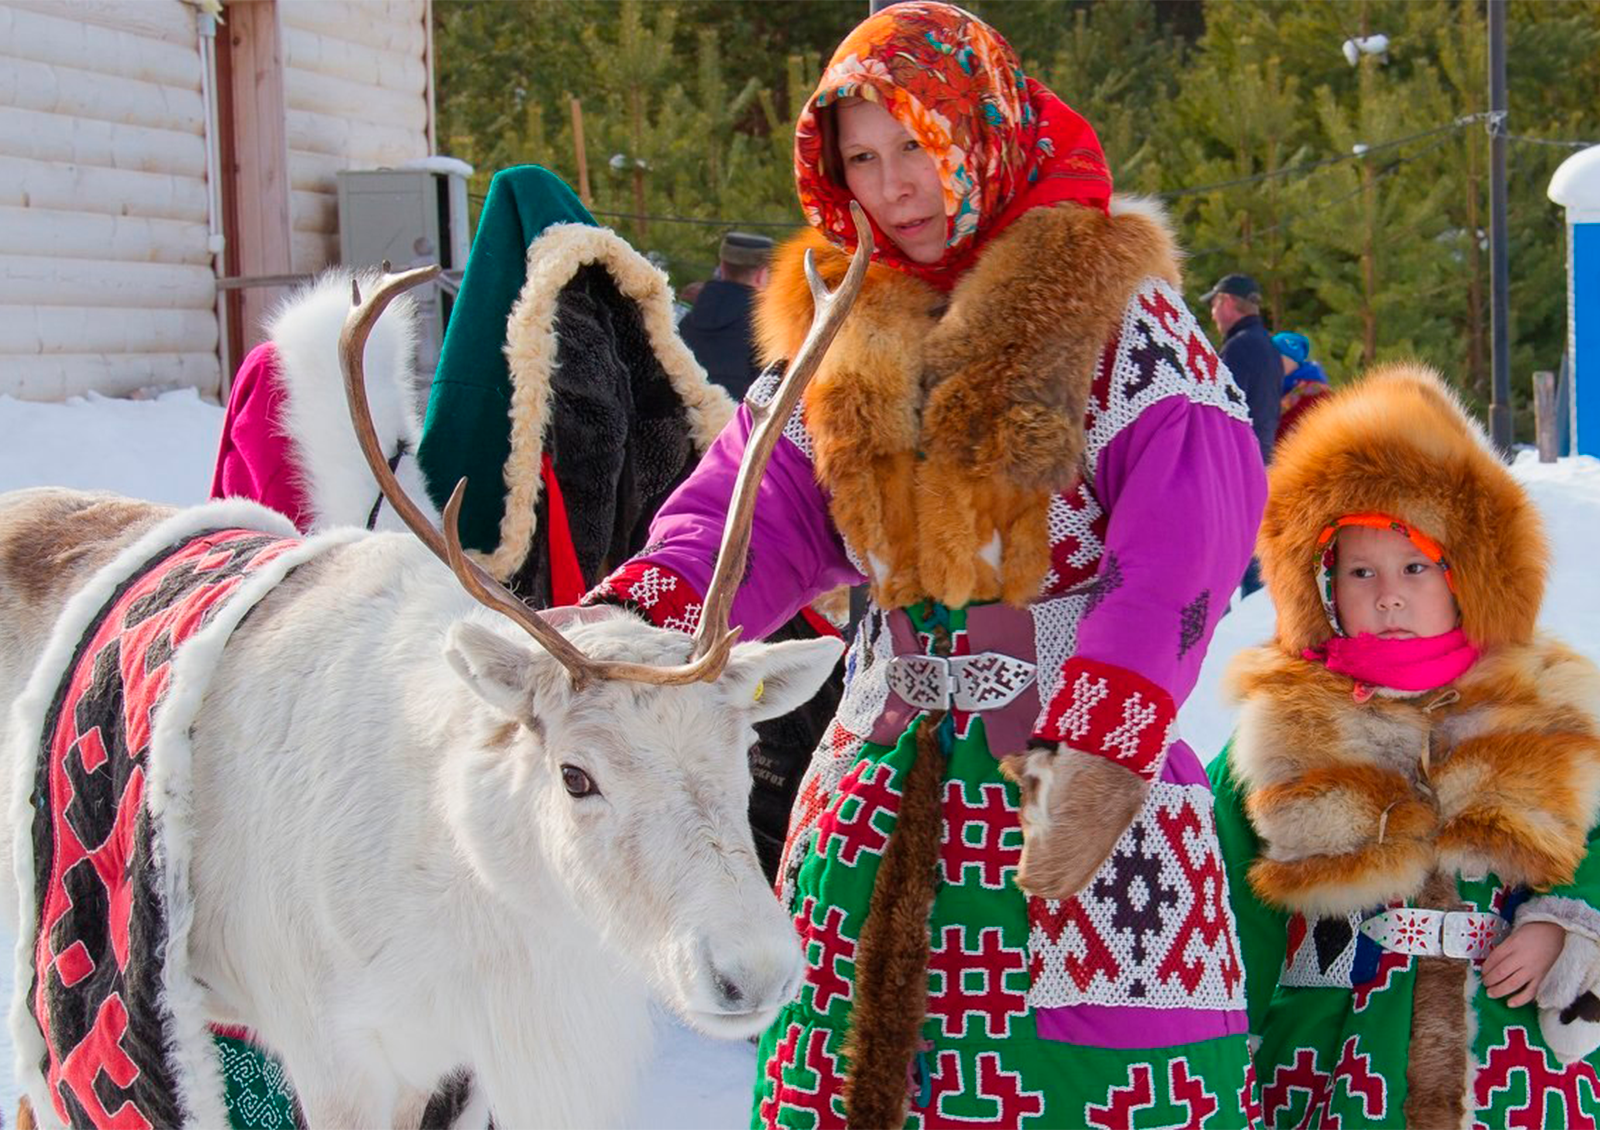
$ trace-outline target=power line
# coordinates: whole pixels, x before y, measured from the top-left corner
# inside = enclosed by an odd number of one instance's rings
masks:
[[[1253,231],[1250,238],[1272,233],[1287,227],[1291,224],[1319,214],[1351,199],[1367,190],[1368,185],[1361,185],[1353,190],[1305,211],[1286,217],[1278,223]],[[1373,183],[1390,175],[1406,163],[1419,159],[1449,143],[1451,139],[1445,138],[1416,153],[1397,158],[1374,174]],[[1188,254],[1187,258],[1194,259],[1237,248],[1245,242],[1243,238],[1231,242]]]
[[[1581,140],[1567,140],[1543,138],[1525,135],[1505,134],[1507,140],[1556,147],[1567,148],[1577,150],[1591,147],[1600,144],[1600,142]]]
[[[1155,193],[1158,198],[1171,199],[1200,194],[1281,177],[1302,175],[1336,164],[1356,160],[1421,139],[1456,130],[1480,119],[1482,115],[1474,114],[1461,117],[1448,124],[1366,147],[1359,152],[1337,155],[1313,161],[1212,184],[1188,187]]]

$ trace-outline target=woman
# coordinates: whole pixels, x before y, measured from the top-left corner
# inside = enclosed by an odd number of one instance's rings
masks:
[[[857,634],[845,699],[812,764],[793,815],[779,887],[808,952],[808,981],[765,1034],[753,1116],[756,1125],[877,1126],[969,1120],[998,1125],[1242,1125],[1249,1096],[1242,979],[1201,764],[1168,732],[1249,553],[1265,489],[1245,405],[1178,293],[1177,253],[1160,217],[1117,201],[1094,131],[1049,91],[1023,75],[1008,44],[972,15],[940,3],[900,3],[866,20],[842,44],[796,126],[796,184],[812,230],[778,250],[757,317],[766,360],[793,357],[812,315],[800,261],[809,248],[830,283],[841,278],[854,236],[847,205],[859,200],[873,224],[876,252],[864,289],[785,432],[760,488],[748,575],[733,618],[758,637],[831,584],[870,582],[875,606]],[[650,546],[589,598],[627,603],[659,624],[692,623],[709,575],[750,417],[743,409],[653,523]],[[772,396],[777,366],[749,394],[756,405]]]

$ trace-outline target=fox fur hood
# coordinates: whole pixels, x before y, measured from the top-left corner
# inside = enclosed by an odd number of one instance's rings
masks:
[[[1316,585],[1317,538],[1324,528],[1341,516],[1368,510],[1402,520],[1443,544],[1451,564],[1465,635],[1481,649],[1531,641],[1544,590],[1550,552],[1535,505],[1511,476],[1484,433],[1434,371],[1416,364],[1397,364],[1376,369],[1357,384],[1326,397],[1278,448],[1269,473],[1269,497],[1258,539],[1263,578],[1277,612],[1277,643],[1289,656],[1325,644],[1332,633]]]
[[[1547,570],[1548,549],[1536,509],[1438,376],[1418,366],[1393,366],[1325,399],[1278,450],[1258,550],[1279,620],[1274,642],[1240,653],[1229,675],[1243,706],[1230,757],[1262,849],[1250,872],[1250,883],[1267,903],[1313,915],[1349,913],[1418,894],[1432,873],[1494,874],[1506,882],[1544,889],[1572,879],[1600,809],[1600,670],[1579,654],[1534,632]],[[1331,635],[1315,584],[1316,539],[1331,520],[1356,511],[1382,512],[1413,524],[1442,543],[1454,571],[1463,629],[1483,655],[1453,684],[1416,696],[1384,695],[1358,702],[1350,679],[1300,657]]]
[[[1084,469],[1084,414],[1097,362],[1116,331],[1134,291],[1152,275],[1177,284],[1179,254],[1163,215],[1148,203],[1115,197],[1109,214],[1072,204],[1031,210],[990,241],[948,297],[926,283],[878,263],[870,267],[862,292],[805,393],[805,421],[814,444],[818,478],[831,494],[833,521],[871,571],[875,597],[884,607],[899,607],[930,596],[951,606],[997,597],[1021,605],[1033,598],[1049,566],[1046,515],[1051,494],[1069,488]],[[802,265],[807,250],[830,287],[841,281],[850,260],[813,230],[779,247],[757,313],[757,339],[766,364],[795,356],[812,320],[812,301]]]

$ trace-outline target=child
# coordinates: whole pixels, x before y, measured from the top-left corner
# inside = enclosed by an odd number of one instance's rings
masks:
[[[1269,1126],[1593,1125],[1600,1106],[1600,852],[1589,851],[1600,805],[1600,673],[1588,660],[1533,632],[1546,576],[1547,546],[1534,506],[1435,373],[1393,365],[1328,398],[1277,451],[1258,551],[1278,616],[1275,640],[1240,655],[1231,674],[1243,705],[1235,740],[1213,767],[1218,827],[1241,934],[1262,1121]]]

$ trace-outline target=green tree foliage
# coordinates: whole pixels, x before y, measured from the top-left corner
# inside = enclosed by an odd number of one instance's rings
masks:
[[[1479,406],[1489,391],[1488,169],[1486,28],[1481,0],[970,0],[966,5],[1006,34],[1033,73],[1096,125],[1121,190],[1163,195],[1186,247],[1191,298],[1228,270],[1248,270],[1264,284],[1270,322],[1307,333],[1337,382],[1375,361],[1418,356],[1436,365]],[[571,99],[580,99],[593,208],[635,244],[663,261],[679,284],[709,274],[726,220],[799,226],[790,165],[793,121],[836,43],[867,12],[866,0],[434,0],[440,147],[475,164],[478,195],[495,169],[532,160],[578,184]],[[1508,17],[1509,131],[1518,138],[1600,140],[1600,0],[1511,0]],[[1571,148],[1515,139],[1509,148],[1513,386],[1525,406],[1532,369],[1555,367],[1565,340],[1565,219],[1543,194],[1551,173]],[[1340,49],[1347,39],[1376,32],[1389,36],[1389,53],[1350,65]],[[1518,414],[1519,435],[1532,432],[1525,411]]]

